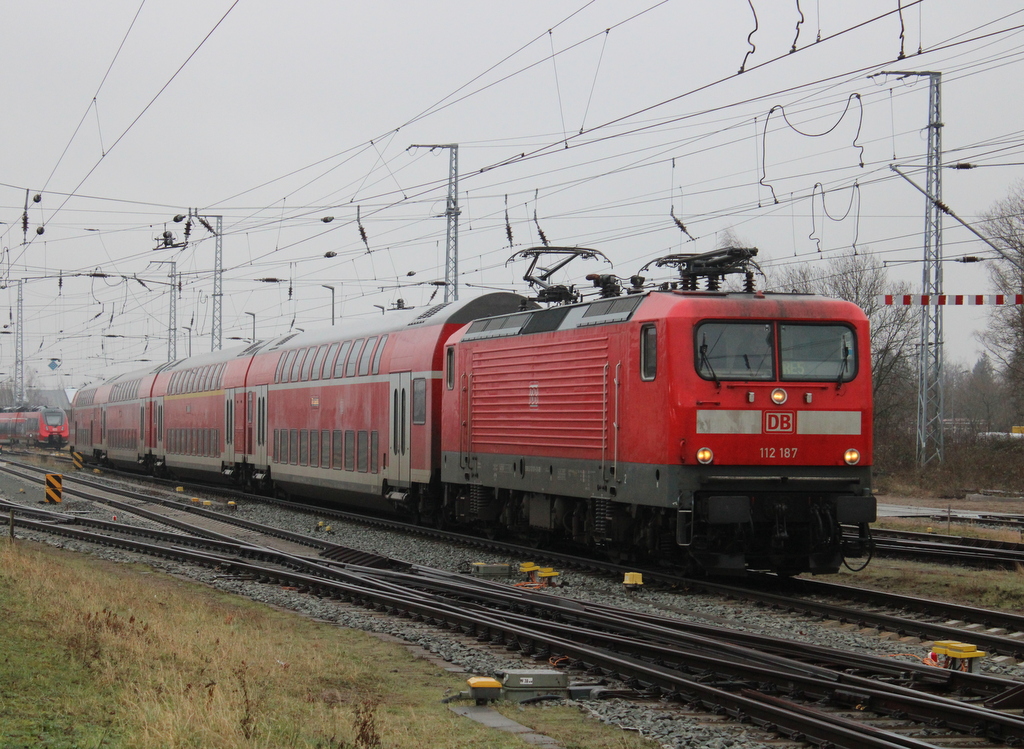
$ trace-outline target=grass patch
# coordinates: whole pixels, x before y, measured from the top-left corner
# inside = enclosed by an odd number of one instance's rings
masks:
[[[552,737],[568,749],[651,749],[655,744],[636,733],[610,727],[594,719],[581,720],[582,714],[580,708],[563,705],[521,705],[505,702],[493,703],[497,710],[507,717],[532,728],[536,731]]]
[[[466,686],[464,680],[410,654],[406,649],[354,630],[333,627],[161,574],[149,574],[145,566],[119,565],[37,544],[0,542],[0,609],[6,625],[0,629],[0,744],[6,748],[151,749],[287,747],[317,749],[369,749],[399,747],[521,747],[521,741],[454,715],[439,699]],[[607,742],[587,746],[628,746],[612,740],[622,732],[576,714],[576,720],[606,733]]]
[[[1024,570],[991,570],[956,567],[909,561],[875,558],[862,572],[852,573],[844,568],[831,580],[853,586],[940,600],[982,608],[1020,611],[1024,606]]]
[[[1007,528],[990,528],[968,523],[948,523],[941,519],[885,517],[880,517],[876,522],[871,524],[873,528],[924,533],[930,533],[1013,543],[1021,543],[1024,539],[1024,531]]]

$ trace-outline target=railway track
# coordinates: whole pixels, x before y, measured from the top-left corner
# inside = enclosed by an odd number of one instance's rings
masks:
[[[875,555],[887,556],[960,565],[1007,569],[1012,569],[1024,564],[1024,544],[986,539],[882,529],[872,529]]]
[[[419,620],[539,658],[567,658],[578,669],[616,676],[647,695],[661,695],[755,723],[769,731],[814,744],[847,747],[921,747],[931,745],[894,728],[913,721],[947,742],[966,735],[1013,745],[1024,742],[1024,718],[979,703],[1019,705],[1020,682],[798,644],[789,641],[679,622],[675,619],[565,599],[423,568],[379,569],[301,557],[261,547],[204,536],[209,530],[176,521],[181,533],[159,533],[143,528],[144,541],[127,539],[133,533],[121,525],[22,507],[15,508],[45,519],[19,522],[40,531],[71,533],[77,538],[214,567],[231,574],[295,587],[304,591]],[[306,542],[311,549],[324,544],[313,537]],[[878,719],[889,722],[891,730],[878,729]],[[92,530],[72,529],[73,525],[89,525]],[[950,698],[951,693],[976,702]]]
[[[620,564],[444,530],[399,522],[395,520],[273,498],[261,497],[185,483],[185,487],[273,505],[282,508],[436,540],[524,559],[532,559],[566,568],[622,577],[626,572],[643,572],[645,582],[670,588],[699,591],[783,612],[852,625],[878,634],[891,633],[900,637],[917,637],[924,641],[947,640],[965,640],[992,654],[1024,660],[1024,616],[1013,613],[979,608],[802,578],[780,579],[772,575],[752,576],[744,582],[729,584],[710,580],[686,578],[662,569]],[[68,474],[65,479],[72,484],[103,490],[108,485],[74,474]],[[243,526],[246,522],[224,513],[215,513],[223,522]],[[17,468],[43,474],[46,469],[24,465]],[[181,508],[180,498],[158,500]],[[120,494],[137,495],[133,489],[112,489]],[[188,506],[187,512],[202,513],[202,507]],[[182,486],[181,482],[157,481],[163,485]],[[15,470],[10,464],[4,470]]]

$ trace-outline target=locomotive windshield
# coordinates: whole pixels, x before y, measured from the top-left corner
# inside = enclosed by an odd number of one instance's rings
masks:
[[[850,381],[857,371],[853,330],[845,325],[817,325],[779,324],[782,364],[782,380]]]
[[[697,330],[697,371],[704,378],[718,380],[774,380],[773,353],[773,332],[771,323],[727,323],[711,322],[700,325]]]
[[[63,411],[55,411],[49,410],[44,412],[45,423],[49,426],[58,426],[62,425],[64,419],[64,415]]]
[[[778,324],[767,322],[706,322],[697,327],[695,345],[696,370],[701,377],[712,380],[766,381],[776,379],[775,338],[779,340],[779,378],[788,381],[849,381],[856,375],[857,365],[854,331],[845,325],[813,324]]]

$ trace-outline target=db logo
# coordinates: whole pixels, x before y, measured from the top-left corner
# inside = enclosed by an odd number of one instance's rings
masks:
[[[795,416],[794,412],[775,412],[769,411],[764,413],[764,424],[763,431],[767,433],[793,433],[795,430]]]
[[[539,408],[539,383],[535,382],[529,383],[529,408]]]

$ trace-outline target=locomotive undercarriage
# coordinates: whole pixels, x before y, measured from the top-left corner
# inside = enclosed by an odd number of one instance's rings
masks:
[[[577,498],[471,485],[447,485],[437,508],[445,525],[470,527],[493,537],[505,535],[527,542],[555,548],[577,547],[598,548],[614,560],[669,564],[716,574],[741,574],[753,570],[766,570],[788,575],[810,572],[815,574],[836,573],[846,556],[861,556],[870,542],[868,524],[875,518],[874,498],[851,495],[767,492],[752,495],[697,493],[683,510],[623,503],[605,498]],[[859,536],[844,541],[843,526],[857,526]]]
[[[685,559],[676,543],[675,509],[626,504],[601,498],[578,498],[472,485],[446,485],[442,511],[446,524],[466,526],[492,537],[506,536],[528,543],[561,550],[576,548],[598,548],[611,558],[621,561],[637,561],[685,564]]]
[[[873,497],[802,492],[764,492],[751,495],[702,492],[694,495],[687,508],[680,512],[677,540],[702,568],[722,573],[742,573],[748,570],[768,570],[787,575],[809,572],[816,574],[837,572],[846,555],[857,556],[863,554],[869,541],[868,523],[874,520],[875,502]],[[858,541],[844,542],[842,525],[858,526]]]

